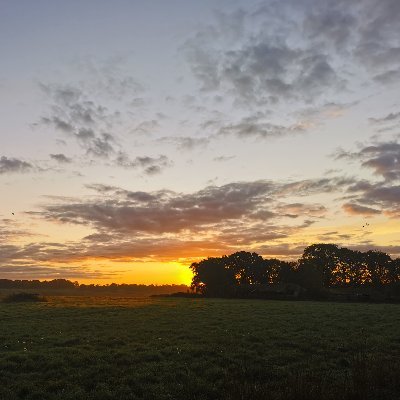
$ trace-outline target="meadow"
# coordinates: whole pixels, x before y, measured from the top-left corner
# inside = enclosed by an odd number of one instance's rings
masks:
[[[355,399],[398,399],[400,394],[400,304],[341,303],[289,301],[163,298],[54,297],[43,303],[0,303],[0,400],[24,399],[35,400],[58,399],[122,399],[186,399]]]

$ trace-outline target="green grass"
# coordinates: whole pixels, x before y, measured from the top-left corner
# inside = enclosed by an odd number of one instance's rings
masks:
[[[400,304],[368,304],[202,299],[159,299],[50,297],[46,303],[0,304],[0,399],[122,399],[283,399],[349,399],[399,399],[400,388]]]

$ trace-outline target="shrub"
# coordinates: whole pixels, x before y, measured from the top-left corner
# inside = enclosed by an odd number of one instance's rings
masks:
[[[16,302],[45,302],[48,300],[44,297],[39,295],[40,294],[34,293],[21,292],[19,293],[15,293],[8,295],[7,296],[3,298],[3,302],[11,303]]]

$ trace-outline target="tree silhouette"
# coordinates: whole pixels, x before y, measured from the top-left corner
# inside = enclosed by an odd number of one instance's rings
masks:
[[[228,267],[228,257],[225,256],[220,258],[208,258],[197,263],[192,263],[190,267],[194,275],[193,276],[191,287],[195,292],[212,296],[226,296],[230,294],[236,284],[236,280],[234,271]]]
[[[323,287],[328,287],[333,286],[336,282],[335,274],[337,273],[337,268],[339,264],[340,255],[338,246],[333,244],[314,244],[305,248],[302,257],[299,261],[299,267],[303,269],[306,265],[309,268],[314,268],[322,274]]]
[[[398,284],[400,288],[400,259],[392,260],[390,256],[384,252],[373,250],[362,252],[345,248],[340,248],[334,244],[317,243],[306,247],[301,258],[296,262],[287,262],[276,259],[265,259],[256,253],[242,251],[226,256],[210,258],[194,263],[190,266],[193,276],[191,288],[196,292],[211,296],[225,296],[244,295],[248,293],[261,293],[260,287],[265,285],[288,284],[295,284],[304,288],[310,293],[323,293],[323,288],[346,287],[355,288],[363,286],[369,286],[378,289],[383,286]]]

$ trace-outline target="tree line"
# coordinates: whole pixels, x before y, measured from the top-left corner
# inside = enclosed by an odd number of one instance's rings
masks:
[[[366,287],[379,288],[387,286],[400,284],[400,258],[393,259],[386,253],[374,250],[363,252],[342,247],[332,244],[322,244],[312,244],[305,248],[302,257],[294,262],[283,261],[278,259],[265,259],[256,253],[241,251],[227,256],[207,258],[191,264],[190,268],[193,273],[191,288],[196,293],[213,296],[230,296],[236,293],[251,290],[261,285],[294,284],[309,290],[318,290],[322,288],[353,288]]]
[[[0,289],[36,290],[41,292],[56,293],[78,294],[82,295],[87,294],[122,294],[146,296],[156,294],[170,294],[179,291],[185,291],[189,288],[185,285],[155,285],[133,284],[118,284],[114,283],[101,285],[99,284],[81,284],[78,282],[65,279],[58,279],[39,281],[41,280],[20,280],[0,279]]]

